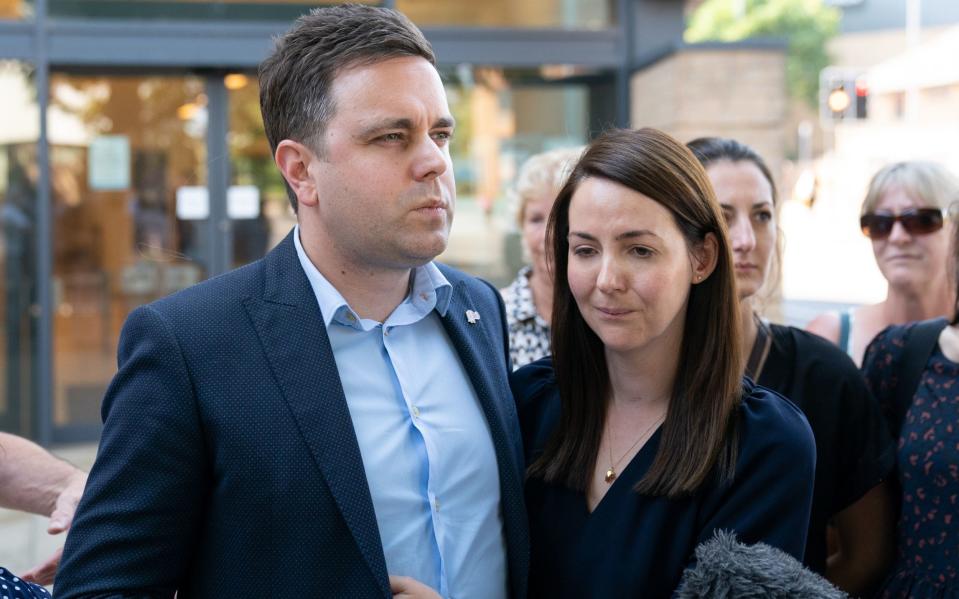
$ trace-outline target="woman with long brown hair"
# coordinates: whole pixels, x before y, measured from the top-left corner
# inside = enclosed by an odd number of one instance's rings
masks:
[[[558,196],[547,226],[554,280],[552,355],[515,372],[513,382],[530,463],[526,491],[532,550],[530,592],[533,597],[667,597],[675,590],[696,546],[720,529],[734,531],[745,543],[766,542],[801,560],[810,508],[815,457],[812,435],[802,413],[791,403],[743,378],[742,337],[733,263],[720,210],[703,168],[686,148],[667,135],[651,129],[607,132],[589,146]]]
[[[692,140],[687,145],[707,171],[728,228],[738,286],[747,375],[761,385],[782,394],[803,410],[813,431],[817,449],[816,476],[804,564],[854,596],[869,596],[885,575],[893,553],[893,502],[889,486],[885,481],[894,467],[895,451],[878,406],[855,364],[842,350],[818,336],[797,328],[770,323],[757,312],[762,291],[773,280],[781,237],[777,224],[777,195],[772,175],[763,158],[749,147],[733,139],[709,137]],[[828,552],[827,530],[831,522],[834,527],[837,551]]]

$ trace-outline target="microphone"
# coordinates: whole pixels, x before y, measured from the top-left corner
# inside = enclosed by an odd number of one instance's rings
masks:
[[[700,544],[695,550],[695,562],[684,571],[679,587],[674,594],[674,599],[750,599],[754,598],[789,599],[848,599],[848,595],[832,585],[824,578],[806,568],[792,556],[772,546],[762,543],[749,545],[739,542],[733,532],[717,530],[712,538]]]

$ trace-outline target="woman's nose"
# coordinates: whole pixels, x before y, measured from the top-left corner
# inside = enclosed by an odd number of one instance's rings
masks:
[[[611,257],[603,257],[602,264],[597,279],[597,288],[606,293],[618,291],[624,288],[624,279],[622,270],[616,260]]]
[[[754,249],[756,244],[756,238],[752,227],[746,218],[736,218],[730,225],[729,229],[733,252],[739,252],[746,253]]]

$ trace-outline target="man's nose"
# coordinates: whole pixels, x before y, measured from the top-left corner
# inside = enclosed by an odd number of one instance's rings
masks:
[[[413,166],[413,176],[416,181],[427,181],[441,176],[449,167],[449,159],[443,147],[439,146],[431,136],[427,136],[424,140],[417,144]]]

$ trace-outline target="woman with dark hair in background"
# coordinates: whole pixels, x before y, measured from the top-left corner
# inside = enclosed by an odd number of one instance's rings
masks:
[[[608,132],[592,143],[572,172],[551,213],[547,237],[555,274],[552,331],[552,356],[515,371],[512,381],[524,431],[529,466],[526,491],[531,540],[530,594],[534,597],[669,597],[675,589],[697,546],[720,529],[734,531],[744,543],[766,542],[800,559],[804,548],[811,499],[815,457],[812,433],[798,408],[743,378],[740,324],[733,265],[721,213],[703,169],[688,150],[666,134],[650,129]]]
[[[876,334],[887,326],[950,315],[957,298],[947,276],[950,237],[943,227],[948,206],[959,197],[959,178],[938,163],[923,161],[893,163],[878,171],[871,180],[862,208],[860,223],[863,233],[870,238],[878,267],[888,283],[887,297],[882,302],[839,312],[829,312],[819,315],[808,324],[807,329],[835,343],[852,357],[856,365],[861,365],[866,347]]]
[[[880,596],[884,598],[959,598],[959,442],[959,305],[958,301],[952,308],[950,322],[943,318],[889,327],[876,336],[866,351],[863,367],[868,385],[878,399],[898,444],[897,459],[897,478],[900,494],[896,560],[891,574],[884,584]],[[951,222],[945,231],[952,240],[952,269],[959,267],[959,227]],[[954,270],[951,285],[959,283],[959,273]]]
[[[735,263],[747,375],[760,384],[779,393],[796,403],[805,413],[815,436],[817,452],[815,487],[804,563],[850,594],[867,597],[885,575],[893,552],[893,508],[889,485],[883,482],[894,466],[894,448],[877,405],[853,361],[836,346],[815,335],[796,328],[768,323],[757,311],[757,298],[773,267],[780,237],[777,225],[777,194],[771,173],[762,158],[749,147],[733,139],[710,137],[697,139],[687,144],[706,169],[727,224]],[[831,520],[836,528],[839,551],[827,556],[826,528]]]

